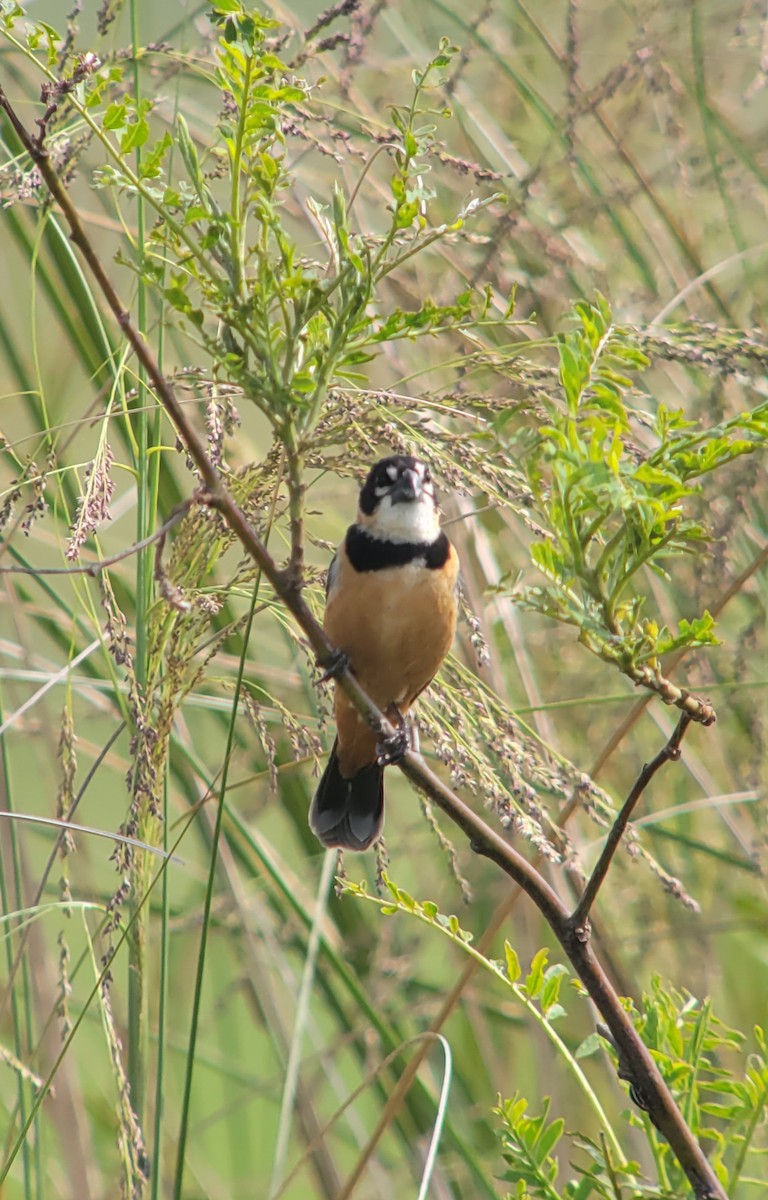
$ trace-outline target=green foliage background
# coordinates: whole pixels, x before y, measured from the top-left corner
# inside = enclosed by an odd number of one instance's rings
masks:
[[[643,608],[621,610],[636,663],[712,636],[705,612],[716,614],[719,643],[669,666],[676,684],[713,700],[718,724],[689,731],[681,765],[665,769],[644,800],[631,855],[619,854],[596,909],[596,945],[622,991],[668,1017],[654,975],[711,1003],[720,1020],[747,1033],[766,1020],[765,750],[767,498],[764,458],[733,449],[736,437],[760,447],[765,429],[740,419],[765,399],[766,97],[760,10],[716,4],[425,3],[365,4],[304,40],[318,5],[271,6],[288,35],[274,49],[311,91],[282,137],[293,184],[273,199],[300,257],[323,258],[339,224],[351,226],[350,261],[401,217],[403,229],[428,205],[430,230],[446,226],[441,238],[382,278],[372,326],[310,416],[320,418],[304,456],[309,597],[321,611],[323,568],[351,518],[360,472],[382,451],[407,445],[432,456],[444,480],[445,509],[491,660],[478,670],[474,628],[465,625],[440,684],[423,703],[423,727],[460,791],[479,805],[492,800],[516,838],[589,867],[599,847],[608,796],[619,800],[674,727],[674,715],[655,697],[646,709],[605,648],[544,617],[568,595],[566,572],[539,550],[551,594],[544,604],[528,547],[538,543],[552,478],[535,431],[561,414],[555,334],[585,329],[569,312],[573,301],[608,296],[627,379],[604,378],[603,421],[616,388],[631,460],[658,437],[714,428],[728,447],[708,465],[679,457],[680,476],[692,481],[678,550],[712,535],[706,556],[674,558],[664,573],[632,570]],[[165,821],[143,814],[135,833],[171,845],[199,806],[165,876],[148,895],[148,944],[138,964],[149,1008],[143,1041],[132,1036],[126,947],[112,965],[111,1012],[92,994],[106,947],[99,912],[118,888],[110,843],[83,834],[48,879],[42,901],[74,900],[68,916],[55,906],[34,920],[0,1014],[0,1098],[8,1154],[73,1021],[82,1020],[4,1186],[8,1197],[141,1194],[139,1141],[129,1122],[119,1063],[146,1088],[144,1139],[155,1169],[143,1194],[173,1195],[191,1012],[215,809],[239,664],[246,662],[214,885],[189,1120],[184,1196],[266,1197],[356,1086],[369,1082],[284,1194],[337,1196],[411,1052],[374,1075],[386,1055],[427,1028],[467,964],[457,931],[451,945],[396,903],[389,917],[361,898],[329,896],[312,943],[312,915],[332,871],[306,827],[306,811],[328,732],[326,704],[294,627],[260,591],[246,650],[243,635],[255,573],[221,532],[195,515],[169,538],[166,581],[197,603],[189,622],[152,597],[152,554],[111,568],[112,599],[87,577],[3,575],[0,640],[5,808],[52,817],[88,780],[76,821],[113,832],[128,819],[127,771],[138,769],[121,719],[132,712],[131,686],[153,693],[170,734]],[[57,219],[41,217],[6,125],[2,196],[21,200],[0,211],[1,501],[14,499],[1,565],[61,567],[81,496],[115,485],[89,557],[116,555],[190,493],[193,479]],[[580,1086],[527,1008],[488,972],[469,980],[443,1029],[454,1059],[448,1111],[437,1171],[446,1195],[504,1195],[495,1098],[519,1095],[593,1139],[599,1126]],[[108,121],[127,155],[144,155],[185,122],[167,168],[220,198],[222,158],[208,156],[218,112],[208,7],[133,2],[98,30],[96,5],[85,3],[76,44],[126,72]],[[88,139],[70,187],[112,277],[169,372],[208,366],[217,331],[164,233]],[[256,342],[248,371],[228,343],[217,348],[240,392],[212,394],[191,374],[179,384],[279,559],[291,545],[284,463],[271,440],[278,423],[257,370],[270,351]],[[509,894],[508,883],[429,817],[397,772],[389,772],[387,831],[390,877],[420,901],[428,897],[479,938]],[[354,1194],[415,1195],[433,1122],[442,1058],[436,1047]],[[399,193],[392,158],[379,148],[399,131],[414,90],[410,73],[434,59],[441,36],[461,48],[439,71],[445,86],[430,94],[436,138]],[[29,907],[54,841],[52,830],[2,821],[6,913]],[[630,1104],[610,1065],[595,1055],[582,1065],[626,1147],[653,1176],[645,1141],[621,1116]],[[0,43],[0,79],[29,125],[38,114],[39,73],[7,39]],[[502,929],[525,973],[549,935],[522,898]],[[560,983],[562,1041],[572,1052],[595,1028],[586,1001]],[[105,605],[127,617],[133,667],[114,662],[120,633],[104,635]],[[374,892],[376,865],[371,856],[347,861],[346,872]],[[551,854],[546,874],[562,894],[575,896],[576,880]],[[743,1075],[745,1051],[723,1037],[716,1062]],[[168,274],[152,273],[139,250],[154,245],[169,255]],[[575,789],[582,801],[562,839],[554,824]],[[293,1064],[299,1065],[291,1121],[280,1108]],[[33,15],[63,29],[60,5],[39,5]],[[70,111],[66,133],[75,146],[87,129]],[[570,1142],[560,1156],[561,1186],[578,1151]],[[20,941],[17,927],[2,966],[7,978]],[[144,888],[159,870],[154,858],[142,865]],[[275,161],[265,157],[260,185],[268,188]],[[230,400],[242,423],[227,434]]]

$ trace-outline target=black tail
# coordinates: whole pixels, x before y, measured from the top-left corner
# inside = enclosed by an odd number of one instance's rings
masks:
[[[330,759],[321,779],[312,803],[309,815],[310,828],[325,846],[360,851],[367,849],[380,835],[383,822],[383,767],[374,762],[350,779],[344,779],[340,773],[335,743]]]

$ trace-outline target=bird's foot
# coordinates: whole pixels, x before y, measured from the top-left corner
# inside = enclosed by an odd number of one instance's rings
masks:
[[[323,672],[319,678],[318,682],[322,684],[337,679],[344,674],[350,668],[350,660],[348,655],[343,650],[335,649],[327,661],[323,664],[324,668]]]
[[[407,749],[419,754],[420,747],[418,725],[414,719],[403,715],[396,704],[391,704],[386,711],[386,716],[389,721],[397,730],[406,734],[407,740]]]
[[[383,737],[378,741],[376,749],[378,765],[383,767],[399,763],[403,758],[410,747],[410,739],[407,727],[403,723],[391,736]]]

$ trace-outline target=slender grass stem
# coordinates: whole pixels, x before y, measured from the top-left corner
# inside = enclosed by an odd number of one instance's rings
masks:
[[[149,932],[146,910],[136,902],[144,893],[147,879],[148,863],[145,855],[140,852],[135,855],[131,869],[132,887],[129,905],[135,917],[129,942],[128,978],[128,1079],[130,1087],[130,1101],[140,1128],[143,1124],[145,1110],[148,1048],[147,1019],[147,947]],[[151,491],[146,374],[140,363],[137,375],[135,428],[137,447],[137,540],[141,542],[150,535],[154,520],[151,504]],[[136,639],[134,665],[139,692],[145,695],[148,670],[147,634],[149,626],[149,611],[152,601],[152,547],[146,547],[138,552],[136,560]],[[137,327],[144,338],[147,333],[147,297],[141,267],[145,238],[144,198],[140,193],[137,197],[136,212],[138,234],[136,252],[139,262],[136,317]],[[131,0],[129,8],[131,30],[133,95],[138,106],[142,97],[138,0]],[[153,841],[151,828],[156,822],[141,817],[138,836]],[[141,175],[142,150],[138,146],[135,152],[136,174]]]

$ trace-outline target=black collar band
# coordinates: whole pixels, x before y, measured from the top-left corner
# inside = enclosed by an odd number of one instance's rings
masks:
[[[376,571],[392,567],[405,566],[418,560],[422,560],[428,569],[440,569],[445,565],[450,553],[450,544],[445,533],[441,532],[433,543],[393,542],[374,537],[356,524],[348,529],[345,545],[349,560],[354,569],[359,572]]]

